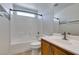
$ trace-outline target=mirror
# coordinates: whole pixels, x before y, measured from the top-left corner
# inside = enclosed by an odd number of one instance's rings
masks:
[[[74,3],[73,5],[72,3],[64,3],[62,4],[60,3],[58,4],[58,6],[54,7],[54,11],[55,9],[59,9],[60,10],[61,7],[62,7],[62,10],[56,13],[54,12],[54,17],[56,17],[56,19],[58,18],[59,20],[58,22],[57,21],[54,21],[55,24],[54,24],[55,25],[55,29],[54,30],[55,30],[55,32],[57,32],[57,33],[63,33],[63,32],[71,33],[71,35],[79,35],[79,7],[78,7],[79,6],[79,3]],[[63,7],[64,6],[64,7]],[[59,7],[60,7],[60,8]],[[65,8],[64,7],[65,7]],[[60,21],[60,22],[59,22]]]

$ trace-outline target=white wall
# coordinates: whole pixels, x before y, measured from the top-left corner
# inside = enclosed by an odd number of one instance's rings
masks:
[[[52,34],[53,33],[53,6],[50,6],[49,7],[47,6],[47,8],[44,8],[44,9],[40,7],[38,8],[38,13],[40,13],[41,14],[44,15],[42,16],[42,28],[43,28],[43,34],[47,33]],[[46,7],[46,6],[45,6]]]
[[[36,25],[39,23],[35,22],[39,19],[29,17],[16,15],[12,15],[11,20],[11,39],[12,41],[10,42],[15,42],[13,41],[18,42],[26,42],[36,40],[36,36],[38,31],[38,27],[37,29],[38,26],[40,28],[40,24],[39,26]]]
[[[1,17],[0,15],[0,52],[1,56],[3,54],[8,54],[9,50],[10,43],[9,40],[10,42],[9,37],[9,20],[7,19],[3,16]]]
[[[64,22],[70,21],[79,20],[79,4],[77,3],[72,5],[68,7],[67,7],[55,15],[56,18],[57,16],[60,20],[61,21],[66,21]],[[61,24],[60,27],[60,31],[61,33],[65,31],[68,32],[70,32],[72,34],[79,35],[79,23],[77,22],[78,23],[73,23]]]

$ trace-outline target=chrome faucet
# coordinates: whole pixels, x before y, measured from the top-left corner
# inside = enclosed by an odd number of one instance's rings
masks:
[[[66,33],[65,31],[64,34],[63,32],[64,38],[62,39],[67,40]]]

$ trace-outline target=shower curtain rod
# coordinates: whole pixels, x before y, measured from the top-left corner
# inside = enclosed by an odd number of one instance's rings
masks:
[[[35,12],[26,11],[20,10],[10,9],[10,11],[16,11],[25,12],[35,14],[41,16],[42,16],[42,14],[34,13]]]
[[[79,20],[74,20],[76,21],[70,21],[63,23],[59,23],[61,24],[65,24],[70,23],[79,22]]]

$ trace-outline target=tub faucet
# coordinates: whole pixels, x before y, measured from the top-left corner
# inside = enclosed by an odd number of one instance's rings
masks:
[[[63,32],[64,38],[62,39],[67,40],[66,34],[67,35],[65,31],[64,34]]]

